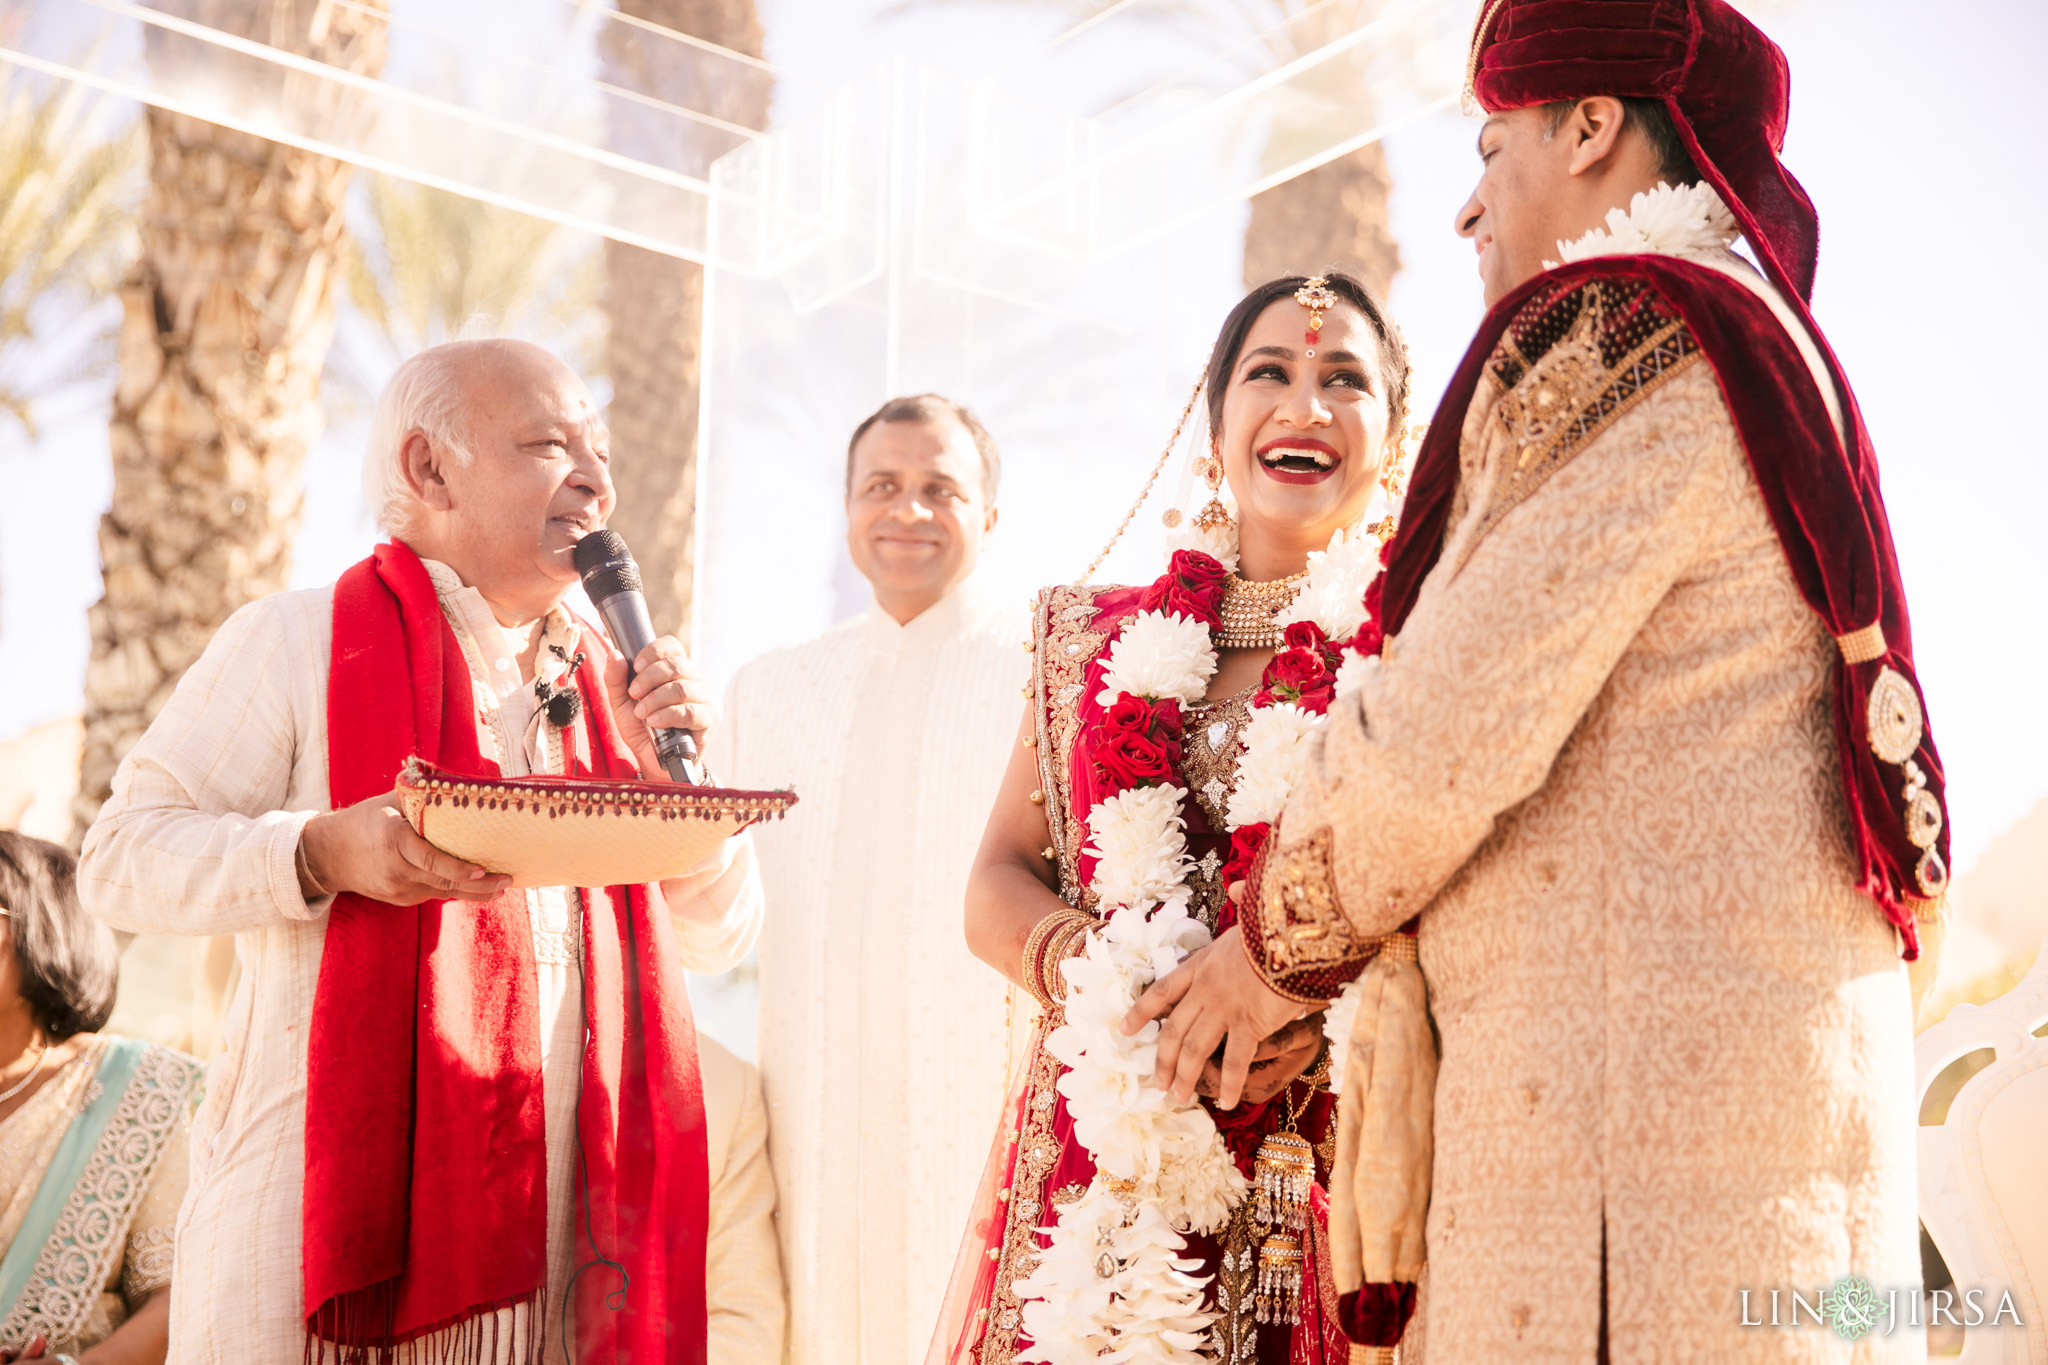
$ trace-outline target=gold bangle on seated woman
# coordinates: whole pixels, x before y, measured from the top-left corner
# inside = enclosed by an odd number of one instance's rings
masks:
[[[64,1360],[106,1342],[125,1360],[162,1363],[167,1353],[173,1224],[187,1184],[187,1129],[200,1092],[201,1068],[195,1060],[155,1044],[99,1033],[113,1011],[118,950],[111,930],[86,916],[75,897],[73,856],[55,844],[0,830],[0,1127],[0,1362],[33,1350],[28,1359]]]

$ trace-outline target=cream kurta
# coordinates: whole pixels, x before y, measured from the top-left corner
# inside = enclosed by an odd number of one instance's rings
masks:
[[[1898,938],[1856,883],[1830,713],[1831,641],[1796,590],[1707,359],[1696,351],[1624,400],[1606,426],[1531,489],[1525,479],[1536,407],[1589,403],[1619,380],[1564,341],[1536,360],[1508,403],[1489,366],[1462,430],[1461,479],[1440,561],[1356,703],[1339,705],[1282,822],[1277,868],[1314,876],[1313,834],[1330,829],[1329,886],[1354,932],[1385,934],[1422,909],[1419,950],[1442,1046],[1421,1337],[1429,1362],[1593,1362],[1605,1295],[1613,1361],[1891,1360],[1920,1354],[1918,1335],[1867,1336],[1852,1350],[1827,1330],[1742,1327],[1741,1289],[1767,1314],[1772,1289],[1814,1291],[1853,1271],[1884,1290],[1917,1286],[1910,1012]]]
[[[756,831],[769,912],[761,939],[759,1059],[766,1091],[783,1255],[792,1304],[790,1358],[801,1365],[897,1365],[922,1360],[1003,1101],[1005,981],[965,948],[964,884],[1017,730],[1028,663],[1022,614],[998,612],[969,584],[903,626],[877,607],[812,642],[766,655],[737,674],[712,751],[713,769],[727,785],[746,788],[793,785],[801,799],[786,819]]]
[[[787,1308],[776,1235],[774,1179],[767,1152],[768,1128],[758,1070],[701,1033],[698,1041],[704,1092],[711,1215],[707,1241],[708,1365],[764,1365],[782,1357],[786,1333]]]
[[[235,934],[243,971],[192,1136],[192,1181],[178,1224],[170,1354],[171,1364],[299,1360],[304,1348],[301,1257],[306,1049],[329,901],[302,898],[293,861],[299,833],[311,816],[329,810],[326,725],[333,594],[332,587],[261,598],[229,618],[118,771],[111,798],[87,837],[78,879],[86,908],[115,927],[143,933]],[[548,1158],[548,1255],[550,1300],[558,1300],[569,1271],[574,1105],[582,1025],[571,898],[556,888],[528,892],[537,964]],[[475,591],[429,560],[428,569],[471,668],[482,753],[514,775],[528,771],[522,744],[533,698],[515,663],[516,646]],[[760,891],[745,837],[727,844],[714,864],[664,887],[686,968],[721,971],[745,954],[759,923]],[[559,771],[560,739],[538,766]],[[587,747],[581,721],[570,733]]]

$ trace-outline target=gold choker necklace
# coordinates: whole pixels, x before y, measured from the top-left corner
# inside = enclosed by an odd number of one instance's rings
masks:
[[[1248,581],[1234,573],[1227,578],[1220,612],[1221,626],[1215,635],[1218,648],[1245,649],[1277,649],[1285,634],[1275,619],[1279,612],[1291,604],[1305,583],[1309,571],[1305,569],[1284,579],[1261,582]]]

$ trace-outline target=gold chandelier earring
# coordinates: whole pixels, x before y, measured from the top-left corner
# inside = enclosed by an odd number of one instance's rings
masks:
[[[1194,526],[1205,532],[1226,531],[1234,526],[1234,519],[1228,507],[1221,499],[1221,487],[1223,480],[1223,467],[1219,457],[1213,452],[1199,460],[1196,470],[1210,491],[1209,501],[1195,517]]]

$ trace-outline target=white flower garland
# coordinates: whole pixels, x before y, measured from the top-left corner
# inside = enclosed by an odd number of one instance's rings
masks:
[[[1182,787],[1162,785],[1121,790],[1094,805],[1087,821],[1097,862],[1090,885],[1106,914],[1081,955],[1060,964],[1068,986],[1064,1024],[1048,1036],[1045,1049],[1067,1068],[1058,1083],[1079,1140],[1089,1149],[1098,1173],[1085,1194],[1063,1207],[1034,1273],[1014,1284],[1032,1345],[1018,1361],[1070,1365],[1103,1357],[1155,1365],[1199,1365],[1212,1314],[1201,1307],[1211,1279],[1181,1252],[1187,1232],[1219,1230],[1244,1196],[1247,1186],[1202,1104],[1179,1106],[1152,1084],[1159,1024],[1127,1037],[1121,1023],[1138,996],[1212,936],[1191,913]],[[1106,709],[1124,696],[1186,704],[1200,700],[1218,663],[1206,623],[1154,610],[1137,614],[1110,645],[1097,703]],[[1256,707],[1243,733],[1244,752],[1224,823],[1231,832],[1278,817],[1323,717],[1290,701]],[[1308,581],[1279,623],[1312,622],[1340,649],[1366,619],[1365,591],[1379,571],[1378,541],[1361,529],[1310,555]],[[1177,548],[1201,549],[1232,570],[1238,560],[1233,534],[1193,530]],[[1337,674],[1337,695],[1349,695],[1376,661],[1346,649]],[[1332,1010],[1332,1018],[1357,1004],[1355,983]]]
[[[1608,212],[1605,229],[1593,229],[1574,241],[1556,243],[1563,264],[1614,254],[1662,254],[1682,257],[1726,252],[1740,231],[1731,210],[1711,185],[1703,181],[1679,188],[1665,183],[1633,196],[1628,211],[1615,208]],[[1545,269],[1556,269],[1560,262],[1545,261]]]

